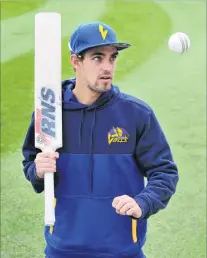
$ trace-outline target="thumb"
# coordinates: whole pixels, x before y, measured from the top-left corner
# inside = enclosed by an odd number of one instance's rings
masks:
[[[119,201],[120,197],[116,197],[113,199],[112,206],[113,208],[117,208],[116,207]]]
[[[55,157],[58,158],[59,158],[59,153],[57,152],[55,152]]]

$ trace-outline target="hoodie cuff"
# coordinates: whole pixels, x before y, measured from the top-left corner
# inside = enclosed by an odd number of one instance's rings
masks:
[[[35,163],[34,163],[30,166],[29,170],[29,174],[31,183],[34,185],[44,185],[44,178],[40,178],[37,176]]]
[[[149,199],[148,201],[148,198],[142,195],[136,195],[138,196],[134,196],[136,197],[134,198],[136,202],[137,202],[140,207],[142,211],[142,216],[138,219],[145,219],[149,217],[150,216],[151,208],[151,204]]]

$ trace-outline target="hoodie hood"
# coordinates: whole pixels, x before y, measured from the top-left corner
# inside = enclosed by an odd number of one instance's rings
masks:
[[[80,109],[88,110],[92,110],[97,109],[95,110],[101,109],[107,106],[111,105],[118,99],[120,92],[118,87],[113,85],[112,86],[110,90],[101,94],[101,95],[94,103],[90,105],[86,105],[79,103],[73,93],[73,89],[74,89],[76,84],[76,80],[77,79],[73,78],[72,79],[68,79],[63,81],[62,84],[62,89],[63,109],[74,110],[82,110]]]

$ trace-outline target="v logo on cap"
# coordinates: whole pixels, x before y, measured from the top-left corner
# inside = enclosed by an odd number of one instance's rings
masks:
[[[107,36],[108,30],[104,30],[103,24],[102,26],[100,23],[99,28],[99,30],[101,34],[103,40],[105,40],[106,36]]]

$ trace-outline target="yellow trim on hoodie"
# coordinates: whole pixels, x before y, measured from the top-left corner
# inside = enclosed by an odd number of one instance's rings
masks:
[[[138,242],[137,241],[137,220],[136,219],[132,219],[132,238],[134,243]]]

